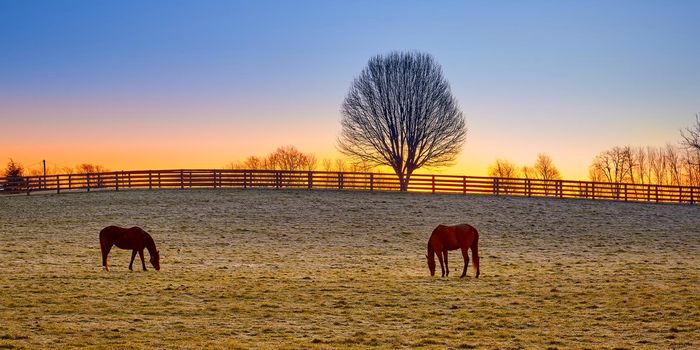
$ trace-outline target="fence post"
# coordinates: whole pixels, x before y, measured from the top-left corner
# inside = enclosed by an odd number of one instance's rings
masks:
[[[690,186],[690,204],[693,205],[694,203],[694,190],[693,186]]]
[[[90,192],[90,175],[88,172],[86,175],[86,182],[87,188],[87,192]]]
[[[435,193],[435,175],[432,175],[431,182],[432,180],[432,193]]]
[[[372,173],[370,173],[370,191],[372,192],[374,188],[374,174]]]
[[[72,188],[72,174],[69,174],[68,177],[68,189],[71,190]]]
[[[467,191],[466,190],[467,186],[466,181],[466,176],[463,176],[463,195],[466,195]]]
[[[659,202],[658,193],[658,185],[656,185],[655,188],[655,198],[657,204]]]
[[[60,179],[59,175],[56,175],[56,184],[57,194],[60,194]]]
[[[244,175],[243,178],[243,189],[246,189],[247,187],[247,173],[245,172],[242,174]],[[251,175],[252,177],[252,174]]]
[[[344,174],[341,172],[339,172],[338,175],[338,188],[339,190],[343,190],[343,180]]]
[[[682,194],[683,186],[678,185],[680,186],[678,186],[679,196],[679,203],[682,203],[682,197],[683,199]]]
[[[595,183],[591,183],[591,199],[595,199]]]
[[[499,195],[499,178],[493,178],[492,185],[492,191],[494,195]]]
[[[118,191],[119,191],[119,173],[115,172],[115,190]]]
[[[531,180],[529,178],[527,179],[526,180],[527,196],[530,197],[532,196],[531,185]]]
[[[626,183],[624,185],[624,201],[628,201],[628,187]]]
[[[181,168],[180,173],[180,188],[183,189],[184,189],[184,172]]]
[[[307,181],[308,189],[312,189],[313,187],[313,175],[311,171],[309,171],[307,175]]]
[[[150,169],[148,174],[149,182],[149,190],[153,189],[152,188],[152,172]]]
[[[557,183],[558,191],[558,196],[561,198],[563,198],[563,181],[561,180],[557,180],[556,185]]]

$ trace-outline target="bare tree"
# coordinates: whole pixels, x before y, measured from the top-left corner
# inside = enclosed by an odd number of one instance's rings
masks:
[[[328,172],[332,171],[332,160],[328,158],[324,158],[322,162],[324,171]]]
[[[256,170],[257,169],[261,169],[262,167],[262,163],[263,163],[259,157],[255,156],[249,156],[243,163],[243,167],[246,169]]]
[[[559,171],[554,165],[550,157],[544,153],[540,153],[533,167],[536,177],[543,180],[560,180],[561,176]]]
[[[677,149],[668,143],[663,151],[664,157],[666,161],[670,183],[672,185],[681,185],[681,168],[682,166],[680,157]]]
[[[632,179],[637,181],[641,184],[646,184],[648,181],[648,174],[647,153],[644,147],[636,147],[632,149],[632,159],[633,163],[632,170]]]
[[[313,170],[316,165],[316,157],[310,154],[301,153],[295,146],[286,146],[284,147],[280,147],[274,152],[267,157],[267,163],[270,168],[268,169],[279,170],[286,170],[290,171],[301,170]]]
[[[339,158],[335,161],[336,171],[340,172],[344,172],[346,169],[346,165],[344,160]]]
[[[398,176],[401,190],[406,191],[411,176],[415,170],[424,166],[442,166],[451,164],[461,150],[466,138],[465,121],[447,81],[443,76],[441,68],[430,55],[422,53],[406,53],[394,52],[385,56],[379,55],[370,59],[366,67],[354,81],[342,105],[341,134],[338,140],[339,150],[344,154],[371,164],[390,166]]]
[[[601,179],[607,182],[614,183],[620,183],[630,181],[633,179],[632,170],[633,166],[632,153],[631,147],[628,146],[622,147],[617,146],[602,152],[596,156],[591,166],[591,170],[596,176],[599,181]]]
[[[548,194],[552,188],[556,189],[556,184],[549,183],[552,180],[560,180],[561,176],[559,171],[554,165],[550,157],[543,153],[539,153],[533,168],[536,178],[543,180],[545,180],[544,184],[544,188],[545,194]]]
[[[509,161],[505,160],[497,159],[495,163],[489,167],[488,171],[488,175],[493,177],[506,178],[514,178],[518,177],[518,173],[517,169],[515,165]]]
[[[76,167],[76,173],[78,174],[97,173],[110,171],[104,167],[100,165],[88,163],[84,163],[77,166]]]
[[[521,170],[522,174],[525,179],[530,179],[535,178],[535,172],[533,168],[534,167],[529,166],[525,165],[527,166],[523,166]]]

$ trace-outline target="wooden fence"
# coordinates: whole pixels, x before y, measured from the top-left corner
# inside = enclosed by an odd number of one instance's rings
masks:
[[[320,189],[378,191],[399,191],[399,182],[395,174],[381,173],[331,172],[317,171],[234,170],[212,169],[183,169],[179,170],[149,170],[39,176],[29,176],[18,178],[0,178],[0,194],[25,193],[49,191],[58,193],[76,191],[143,189],[227,188]],[[576,198],[644,202],[667,202],[695,204],[700,198],[700,187],[600,182],[466,176],[414,174],[407,189],[411,192],[421,192],[467,194],[480,194],[543,197]]]

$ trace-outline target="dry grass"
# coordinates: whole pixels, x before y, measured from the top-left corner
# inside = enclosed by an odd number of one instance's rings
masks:
[[[166,190],[4,197],[0,197],[0,348],[226,348],[386,348],[409,347],[434,348],[697,348],[700,344],[700,207],[505,197],[303,191]],[[437,223],[471,223],[481,231],[482,278],[457,279],[462,266],[457,252],[452,253],[450,278],[429,278],[423,255],[428,234]],[[112,272],[101,272],[97,235],[100,228],[111,224],[138,225],[152,233],[162,253],[162,271],[128,272],[129,251],[114,250],[110,256]]]

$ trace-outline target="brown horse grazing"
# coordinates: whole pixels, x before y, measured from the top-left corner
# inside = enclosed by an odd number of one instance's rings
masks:
[[[467,224],[462,224],[453,226],[439,225],[434,229],[428,241],[426,257],[428,261],[428,265],[431,275],[434,276],[436,267],[434,258],[436,251],[441,267],[442,273],[442,277],[449,276],[448,259],[448,251],[451,250],[461,249],[464,260],[464,266],[461,278],[465,277],[467,272],[469,258],[467,249],[471,248],[473,256],[473,262],[476,268],[476,278],[480,276],[478,249],[478,241],[479,235],[477,230],[473,227]]]
[[[131,261],[129,265],[129,270],[131,270],[137,251],[142,263],[143,271],[147,270],[144,260],[144,248],[148,249],[150,257],[150,262],[156,270],[160,270],[159,257],[159,253],[151,236],[145,231],[139,227],[125,228],[114,226],[108,226],[100,231],[99,237],[102,256],[102,269],[108,271],[107,257],[113,245],[115,245],[119,248],[124,249],[132,249]]]

